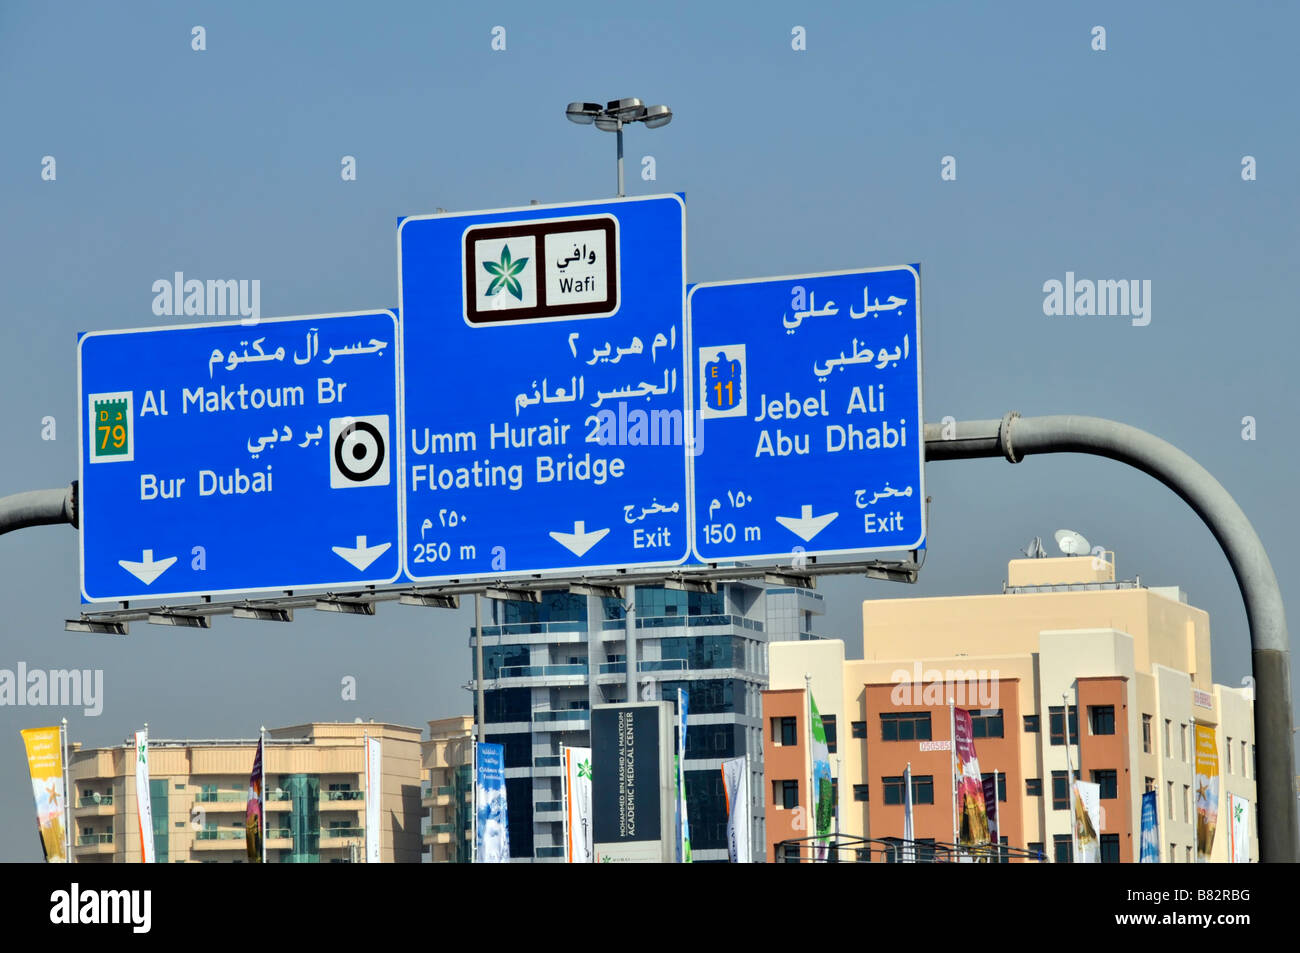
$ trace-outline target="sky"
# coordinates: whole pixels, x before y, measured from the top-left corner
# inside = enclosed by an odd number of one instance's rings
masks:
[[[1294,352],[1300,134],[1294,118],[1296,7],[1275,3],[739,4],[378,4],[35,3],[0,4],[0,329],[0,436],[6,448],[0,494],[66,486],[77,475],[76,333],[172,323],[152,313],[153,282],[173,275],[260,280],[263,316],[359,311],[397,305],[395,221],[404,215],[610,198],[615,192],[614,137],[564,121],[567,102],[637,97],[673,108],[670,126],[626,132],[628,195],[685,193],[689,282],[922,263],[925,420],[1073,413],[1121,420],[1172,442],[1206,467],[1236,498],[1267,546],[1287,605],[1300,596],[1296,480]],[[253,737],[259,727],[360,718],[411,725],[470,711],[468,612],[381,605],[374,619],[301,611],[290,626],[218,619],[210,631],[134,624],[126,638],[65,633],[62,622],[79,611],[76,530],[57,525],[0,537],[0,669],[102,669],[103,712],[0,706],[0,860],[40,860],[19,730],[68,720],[72,738],[90,746],[118,743],[147,721],[152,738]],[[1001,459],[932,463],[925,474],[931,503],[927,560],[915,587],[848,577],[820,581],[828,610],[819,628],[861,653],[861,600],[998,592],[1011,559],[1033,538],[1067,526],[1116,554],[1119,577],[1181,587],[1211,617],[1214,681],[1236,686],[1249,671],[1249,638],[1241,598],[1221,550],[1190,509],[1151,477],[1101,458],[1051,454],[1010,466]],[[1150,321],[1044,314],[1044,284],[1079,278],[1150,281]],[[355,156],[356,180],[341,177],[342,156]],[[356,700],[342,699],[344,677],[356,678]],[[494,27],[504,27],[505,50],[493,50]]]

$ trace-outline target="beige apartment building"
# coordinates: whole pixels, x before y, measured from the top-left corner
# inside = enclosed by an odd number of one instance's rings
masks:
[[[911,765],[915,839],[953,843],[949,700],[972,713],[977,756],[984,776],[998,773],[1000,833],[1007,846],[1039,852],[1050,862],[1071,860],[1067,774],[1102,785],[1101,852],[1105,861],[1135,862],[1140,849],[1141,799],[1145,790],[1157,791],[1161,862],[1194,862],[1196,838],[1194,725],[1215,728],[1219,765],[1219,819],[1211,859],[1228,860],[1228,793],[1250,801],[1251,858],[1257,858],[1253,707],[1249,689],[1214,684],[1211,671],[1209,618],[1179,590],[1116,580],[1113,557],[1012,559],[1002,593],[958,597],[869,600],[863,603],[864,659],[845,660],[843,641],[776,642],[770,646],[770,690],[764,694],[765,811],[769,861],[781,840],[806,836],[809,775],[805,674],[827,725],[841,833],[886,841],[903,837],[903,771]]]
[[[420,796],[421,758],[419,729],[391,724],[316,722],[267,730],[265,766],[266,858],[269,863],[363,862],[367,798],[379,797],[381,862],[420,862]],[[245,814],[257,739],[173,740],[149,738],[150,781],[156,860],[160,863],[246,861]],[[73,802],[73,856],[76,863],[141,862],[132,741],[117,746],[83,749],[75,742],[69,756],[69,776]],[[366,736],[381,739],[380,792],[366,792],[363,741]]]
[[[474,717],[456,716],[428,722],[429,738],[421,743],[421,762],[423,774],[422,805],[425,812],[422,829],[424,861],[434,863],[469,863],[472,857],[474,802],[473,775],[474,740]]]

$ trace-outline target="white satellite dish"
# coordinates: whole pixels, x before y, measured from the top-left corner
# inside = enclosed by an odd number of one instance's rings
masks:
[[[1060,550],[1067,555],[1085,555],[1091,552],[1089,543],[1085,537],[1074,531],[1067,529],[1060,529],[1055,532],[1054,536]]]
[[[1041,537],[1036,536],[1027,546],[1022,552],[1027,558],[1044,558],[1047,554],[1043,546]]]

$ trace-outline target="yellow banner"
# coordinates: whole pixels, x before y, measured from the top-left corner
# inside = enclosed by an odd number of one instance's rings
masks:
[[[1215,727],[1195,724],[1195,778],[1196,812],[1197,862],[1209,862],[1216,829],[1219,800],[1219,770]]]
[[[27,753],[32,786],[36,804],[39,830],[47,862],[68,862],[65,846],[65,826],[68,815],[63,782],[63,770],[60,728],[56,727],[21,730]]]

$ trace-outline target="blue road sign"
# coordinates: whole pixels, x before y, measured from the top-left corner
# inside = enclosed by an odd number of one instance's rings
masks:
[[[82,598],[96,601],[387,583],[399,579],[401,484],[396,316],[385,312],[264,319],[251,324],[232,323],[85,333],[78,344]]]
[[[694,285],[687,301],[695,405],[699,415],[698,455],[693,459],[694,555],[702,562],[773,558],[790,562],[800,555],[835,555],[916,548],[925,537],[921,389],[919,273],[914,266]]]
[[[689,555],[688,533],[685,303],[684,202],[671,195],[579,204],[405,218],[398,229],[406,463],[406,573],[412,580],[678,564]]]

